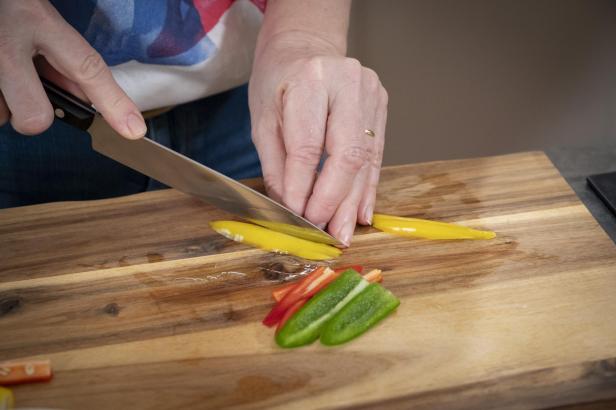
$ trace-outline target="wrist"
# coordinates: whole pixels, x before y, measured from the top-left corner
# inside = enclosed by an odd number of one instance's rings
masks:
[[[257,41],[256,58],[266,49],[279,46],[320,50],[329,54],[346,55],[347,47],[347,35],[350,11],[350,0],[268,0],[263,22]]]
[[[259,60],[265,50],[275,50],[279,52],[291,52],[298,56],[308,56],[317,54],[322,55],[335,55],[346,56],[346,37],[341,41],[334,41],[319,34],[310,31],[297,29],[290,29],[266,35],[260,35],[258,39],[255,51],[255,61]]]
[[[265,35],[259,35],[255,52],[255,59],[258,59],[265,49],[269,47],[284,48],[289,48],[308,51],[314,50],[327,54],[333,54],[345,56],[347,51],[347,44],[346,37],[337,39],[332,39],[315,32],[299,29],[288,29],[290,30],[279,31]]]

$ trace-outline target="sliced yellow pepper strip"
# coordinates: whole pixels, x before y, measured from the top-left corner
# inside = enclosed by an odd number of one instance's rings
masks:
[[[286,254],[291,254],[303,258],[313,260],[326,260],[335,258],[341,254],[341,250],[335,247],[328,245],[294,237],[283,233],[278,232],[256,225],[241,222],[226,220],[212,221],[210,225],[216,232],[232,240],[260,248],[269,251]]]
[[[481,231],[455,224],[425,220],[421,219],[392,216],[381,214],[373,214],[373,226],[382,231],[402,236],[426,238],[429,239],[493,239],[496,235],[493,231]]]
[[[324,233],[316,230],[278,222],[274,222],[254,219],[247,219],[253,223],[272,230],[290,235],[294,237],[301,238],[313,242],[324,243],[328,243],[332,244],[330,237]]]

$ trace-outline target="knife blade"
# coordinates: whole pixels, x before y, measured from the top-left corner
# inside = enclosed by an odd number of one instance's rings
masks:
[[[117,134],[94,108],[46,80],[41,80],[54,109],[55,117],[69,124],[88,132],[91,137],[93,149],[102,154],[184,193],[191,195],[239,217],[274,230],[317,242],[341,246],[341,242],[304,218],[268,197],[231,178],[145,137],[137,140],[129,140]]]

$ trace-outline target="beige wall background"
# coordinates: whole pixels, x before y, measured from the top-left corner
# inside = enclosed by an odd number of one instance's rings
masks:
[[[580,0],[541,0],[537,1],[499,0],[355,0],[352,12],[349,53],[377,71],[390,96],[385,163],[392,164],[487,155],[543,148],[555,145],[577,146],[616,140],[616,1]]]

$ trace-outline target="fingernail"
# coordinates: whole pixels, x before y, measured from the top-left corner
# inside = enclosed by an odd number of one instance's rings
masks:
[[[324,229],[326,225],[326,223],[322,223],[315,225],[320,229]]]
[[[127,125],[131,133],[131,137],[135,139],[143,137],[147,133],[147,128],[144,121],[141,116],[133,112],[129,114],[127,121]]]
[[[370,225],[372,224],[373,212],[373,206],[371,205],[369,205],[365,208],[364,213],[364,218],[366,222]]]
[[[351,241],[354,231],[354,225],[347,225],[341,230],[340,237],[341,242],[346,246],[350,246]]]

